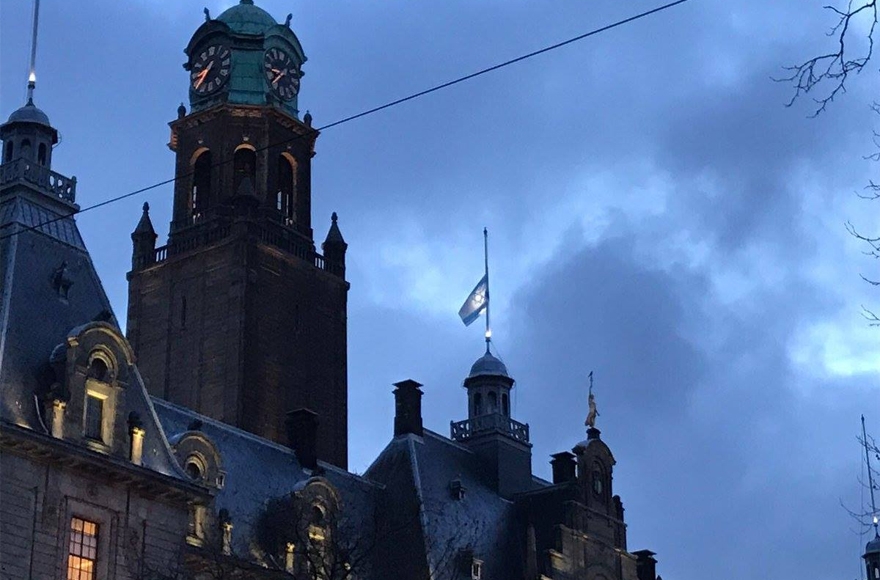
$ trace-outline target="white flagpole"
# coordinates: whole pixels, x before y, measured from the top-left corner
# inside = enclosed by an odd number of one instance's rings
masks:
[[[486,288],[486,327],[485,336],[487,353],[491,352],[489,349],[491,338],[490,317],[489,313],[490,305],[489,279],[488,258],[488,235],[487,228],[484,226],[484,254],[485,266]]]

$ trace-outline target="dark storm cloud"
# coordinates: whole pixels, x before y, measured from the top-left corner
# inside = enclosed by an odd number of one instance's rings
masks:
[[[792,345],[823,339],[821,323],[848,330],[843,311],[857,317],[858,302],[877,300],[856,278],[868,266],[834,234],[853,213],[876,208],[842,203],[876,170],[860,158],[871,151],[869,105],[877,76],[854,79],[849,93],[817,119],[807,119],[809,102],[785,109],[789,87],[770,81],[784,66],[827,49],[822,3],[799,0],[726,2],[693,0],[681,7],[383,113],[326,131],[318,141],[312,185],[315,237],[323,240],[331,210],[337,210],[349,250],[350,304],[351,465],[362,470],[385,444],[391,431],[391,382],[410,377],[425,383],[425,426],[443,433],[466,413],[461,381],[481,351],[479,328],[463,329],[454,312],[412,297],[421,271],[436,270],[440,294],[460,303],[481,271],[479,230],[489,224],[492,236],[498,348],[517,380],[515,413],[532,424],[535,471],[548,477],[547,454],[569,448],[583,436],[585,374],[596,371],[602,433],[618,459],[615,483],[627,509],[631,547],[658,550],[664,578],[765,578],[795,573],[826,580],[857,571],[858,541],[837,499],[855,494],[858,456],[853,437],[859,412],[877,413],[876,369],[870,374],[834,375],[821,360],[793,363]],[[85,205],[169,177],[173,167],[166,125],[187,93],[182,48],[202,19],[201,4],[145,0],[125,2],[44,0],[36,98],[65,137],[53,168],[79,177],[79,201]],[[546,3],[502,0],[479,2],[299,2],[256,0],[280,20],[293,10],[293,26],[309,56],[300,104],[320,125],[653,7],[649,0]],[[170,192],[168,188],[78,218],[117,313],[124,312],[128,239],[144,200],[150,200],[157,229],[169,221]],[[28,2],[0,2],[3,116],[22,101],[27,54]],[[411,265],[399,257],[419,244],[424,263]],[[208,3],[215,17],[230,1]]]

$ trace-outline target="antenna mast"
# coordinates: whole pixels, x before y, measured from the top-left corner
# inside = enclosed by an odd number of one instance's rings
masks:
[[[27,95],[29,104],[32,104],[33,100],[33,92],[35,87],[36,79],[35,67],[37,46],[39,8],[40,0],[34,0],[33,24],[29,71],[28,82],[28,91]]]
[[[873,477],[871,466],[869,447],[868,440],[866,435],[865,422],[864,416],[862,414],[861,418],[863,437],[862,442],[865,449],[866,460],[872,512],[873,524],[875,531],[875,537],[880,537],[880,532],[878,532],[878,515],[875,500]]]

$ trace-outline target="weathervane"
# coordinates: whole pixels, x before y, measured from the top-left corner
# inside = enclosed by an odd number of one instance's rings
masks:
[[[585,425],[591,428],[595,428],[596,419],[599,415],[592,390],[593,388],[593,371],[591,371],[588,376],[589,380],[589,390],[588,403],[589,409],[587,417],[585,421]]]

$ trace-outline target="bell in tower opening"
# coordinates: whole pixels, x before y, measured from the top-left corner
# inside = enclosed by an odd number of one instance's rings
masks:
[[[190,107],[181,106],[172,122],[170,147],[176,156],[176,177],[168,244],[155,248],[153,227],[146,209],[133,236],[134,248],[129,282],[128,337],[138,356],[139,365],[151,394],[281,443],[286,443],[285,415],[296,408],[315,411],[320,428],[318,458],[345,468],[347,461],[347,283],[345,279],[345,244],[335,213],[320,254],[316,247],[311,221],[311,164],[318,132],[298,118],[298,100],[305,54],[287,19],[281,24],[250,0],[243,0],[213,19],[206,11],[206,21],[196,30],[186,49]]]

